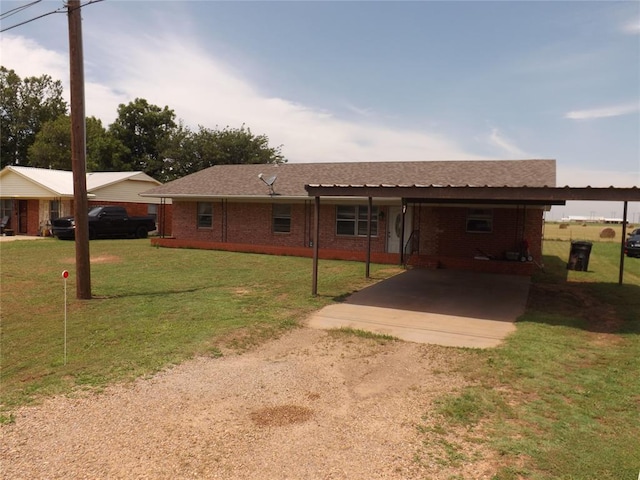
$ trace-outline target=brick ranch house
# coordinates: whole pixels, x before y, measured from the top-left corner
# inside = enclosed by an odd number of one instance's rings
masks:
[[[417,266],[466,269],[500,273],[531,274],[535,263],[542,260],[543,213],[553,204],[564,204],[564,201],[533,200],[514,198],[482,200],[458,198],[440,198],[435,200],[397,196],[357,195],[351,190],[343,195],[328,194],[321,199],[315,192],[342,186],[352,188],[372,186],[401,188],[405,186],[487,187],[555,187],[556,175],[555,160],[512,160],[506,161],[453,161],[230,165],[218,165],[151,189],[141,196],[173,201],[173,237],[151,239],[158,246],[212,249],[313,257],[314,253],[314,238],[318,238],[317,257],[326,259],[369,260],[378,263],[406,263]],[[314,235],[316,207],[318,212],[318,235]],[[369,201],[371,205],[371,231],[369,236],[368,221]]]
[[[14,234],[35,236],[48,234],[51,220],[64,216],[73,215],[73,173],[68,171],[16,166],[6,166],[0,173],[0,219],[9,219],[4,230]],[[125,207],[131,216],[155,215],[159,231],[170,234],[171,216],[171,206],[158,199],[141,198],[139,194],[161,184],[143,172],[93,172],[86,175],[89,208],[96,205],[120,205]]]

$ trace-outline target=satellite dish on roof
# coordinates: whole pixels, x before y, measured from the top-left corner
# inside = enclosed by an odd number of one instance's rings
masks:
[[[275,194],[273,186],[277,178],[277,174],[270,177],[266,178],[265,177],[261,172],[258,176],[258,178],[264,182],[269,188],[271,196]]]

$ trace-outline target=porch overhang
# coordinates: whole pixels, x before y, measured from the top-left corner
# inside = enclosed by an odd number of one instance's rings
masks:
[[[320,197],[354,197],[367,198],[370,207],[374,198],[401,197],[403,205],[408,202],[419,203],[484,203],[518,205],[537,205],[542,206],[565,205],[567,201],[619,201],[624,203],[623,224],[620,252],[619,284],[622,285],[624,266],[624,242],[626,237],[627,209],[628,202],[640,201],[640,187],[623,188],[615,187],[589,187],[511,186],[435,185],[343,184],[306,184],[304,188],[310,197],[315,197],[315,215],[314,248],[312,282],[312,294],[317,295],[319,225]],[[368,250],[366,270],[368,278],[370,253]],[[371,221],[371,208],[369,207],[369,224]],[[370,233],[367,248],[370,249]],[[401,226],[404,232],[404,217]]]
[[[570,187],[535,187],[521,186],[517,187],[501,186],[451,186],[429,185],[338,185],[309,184],[304,187],[310,197],[353,196],[367,198],[401,197],[408,201],[423,202],[429,201],[458,203],[488,201],[495,203],[506,203],[552,205],[564,205],[566,201],[572,200],[587,201],[640,201],[640,187],[625,188],[609,187],[605,188],[589,187],[580,188]]]

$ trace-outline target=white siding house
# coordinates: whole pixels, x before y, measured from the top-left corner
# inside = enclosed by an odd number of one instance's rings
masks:
[[[73,214],[73,172],[18,166],[8,166],[0,171],[0,219],[9,218],[9,222],[6,228],[16,234],[33,235],[46,234],[50,219]],[[87,174],[87,185],[88,199],[91,204],[127,204],[138,214],[145,214],[156,211],[162,199],[154,198],[142,198],[139,194],[162,184],[143,172],[94,172]]]

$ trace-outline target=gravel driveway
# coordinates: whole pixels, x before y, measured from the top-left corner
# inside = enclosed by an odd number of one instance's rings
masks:
[[[162,372],[150,378],[110,387],[102,393],[50,398],[41,405],[17,410],[15,423],[2,426],[1,473],[3,479],[78,478],[105,479],[130,478],[143,479],[401,479],[490,478],[495,471],[489,453],[474,445],[473,464],[460,463],[454,470],[441,466],[416,426],[436,422],[427,412],[432,411],[434,397],[459,390],[465,383],[455,370],[460,354],[456,349],[395,341],[381,344],[373,340],[303,328],[299,328],[250,352],[218,358],[198,358]]]

